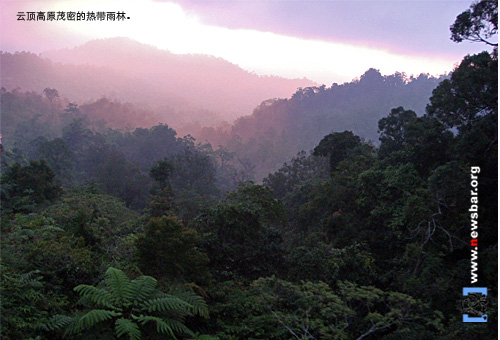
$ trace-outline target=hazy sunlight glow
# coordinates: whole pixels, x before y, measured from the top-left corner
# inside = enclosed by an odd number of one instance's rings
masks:
[[[187,13],[177,4],[147,0],[139,1],[120,1],[118,9],[116,2],[96,1],[72,2],[71,8],[95,9],[109,11],[124,11],[132,18],[124,22],[103,22],[90,25],[85,22],[70,23],[58,22],[62,29],[71,30],[90,39],[123,36],[179,54],[191,53],[207,54],[223,58],[257,74],[282,76],[289,78],[299,78],[306,77],[312,80],[329,85],[334,82],[342,83],[362,74],[371,67],[378,69],[384,74],[391,74],[397,71],[412,74],[428,73],[436,75],[451,71],[456,60],[437,58],[408,56],[395,54],[387,51],[358,46],[314,40],[303,39],[266,32],[251,30],[232,30],[225,28],[203,25],[198,18]],[[67,10],[67,2],[55,3],[56,10]]]

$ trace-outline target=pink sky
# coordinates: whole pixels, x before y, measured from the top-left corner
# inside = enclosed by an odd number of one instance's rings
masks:
[[[439,74],[450,71],[465,54],[478,52],[486,46],[469,43],[455,44],[449,38],[449,28],[458,14],[469,7],[469,1],[262,1],[258,0],[224,1],[121,1],[1,1],[1,50],[6,51],[31,51],[37,53],[46,50],[77,46],[91,39],[124,36],[177,53],[196,53],[211,54],[228,60],[258,74],[272,74],[291,78],[306,77],[318,82],[326,83],[350,81],[372,66],[387,74],[397,71],[413,74],[424,72]],[[17,11],[124,11],[132,18],[125,22],[39,22],[17,21]]]

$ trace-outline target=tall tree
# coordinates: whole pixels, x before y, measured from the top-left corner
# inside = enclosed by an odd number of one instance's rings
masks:
[[[136,247],[139,266],[144,273],[154,276],[164,280],[187,282],[193,282],[199,284],[208,284],[210,280],[210,275],[208,269],[208,258],[206,254],[199,249],[200,242],[200,238],[196,230],[184,227],[182,224],[173,218],[165,216],[161,218],[152,218],[146,225],[144,233],[139,235],[136,241]]]
[[[350,131],[345,131],[341,133],[335,132],[326,136],[321,140],[319,144],[314,150],[314,155],[328,156],[330,160],[330,169],[332,172],[336,170],[338,164],[345,159],[352,150],[361,145],[361,139]]]
[[[461,63],[453,72],[450,79],[445,80],[434,90],[427,109],[428,114],[435,117],[449,128],[456,128],[462,133],[471,129],[473,125],[483,120],[489,121],[494,119],[487,124],[495,123],[498,106],[498,59],[485,51],[479,54],[465,57]]]
[[[30,161],[29,165],[22,165],[16,162],[10,167],[8,172],[2,176],[2,186],[4,186],[2,193],[2,199],[8,203],[7,206],[15,211],[23,211],[32,204],[40,204],[47,201],[51,201],[58,197],[62,192],[61,187],[54,182],[55,177],[54,173],[45,160],[39,161]]]
[[[498,26],[498,1],[494,0],[481,0],[472,4],[469,9],[458,15],[454,23],[450,28],[451,34],[452,32],[451,39],[455,42],[461,42],[465,40],[476,42],[482,42],[492,46],[498,46],[498,42],[492,42],[491,39],[497,34]]]

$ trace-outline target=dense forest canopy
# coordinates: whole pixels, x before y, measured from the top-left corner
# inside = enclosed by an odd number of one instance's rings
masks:
[[[58,93],[63,90],[47,85],[40,92],[1,88],[3,147],[1,163],[1,314],[3,339],[332,339],[492,339],[497,336],[498,228],[498,55],[496,50],[466,56],[445,80],[422,75],[408,78],[402,74],[383,76],[373,68],[351,84],[300,88],[291,98],[265,100],[253,113],[229,127],[204,131],[218,147],[188,135],[181,137],[168,124],[131,125],[138,116],[154,117],[156,110],[104,98],[82,103]],[[487,287],[486,323],[463,323],[462,287],[471,286],[471,220],[479,216],[476,287]],[[469,29],[452,31],[454,41],[476,36],[477,20],[487,20],[497,29],[497,3],[484,0],[456,20],[471,19]],[[262,186],[251,181],[262,175]],[[471,201],[471,186],[478,189]]]

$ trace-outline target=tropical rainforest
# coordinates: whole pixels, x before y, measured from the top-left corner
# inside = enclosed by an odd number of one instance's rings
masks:
[[[1,162],[1,333],[3,339],[218,339],[223,340],[254,339],[493,339],[497,337],[498,225],[498,57],[496,44],[492,51],[466,56],[451,74],[442,77],[394,75],[384,76],[372,68],[351,83],[301,87],[288,99],[268,99],[256,107],[252,115],[214,127],[202,127],[182,137],[169,125],[155,123],[165,117],[155,108],[104,97],[79,103],[48,83],[42,91],[1,88],[3,148]],[[471,186],[476,187],[478,226],[477,286],[488,288],[487,323],[462,323],[462,288],[471,286]],[[451,29],[453,41],[487,39],[497,32],[497,2],[481,1],[457,17]],[[30,53],[2,54],[2,63],[34,63],[36,72],[59,67]]]

